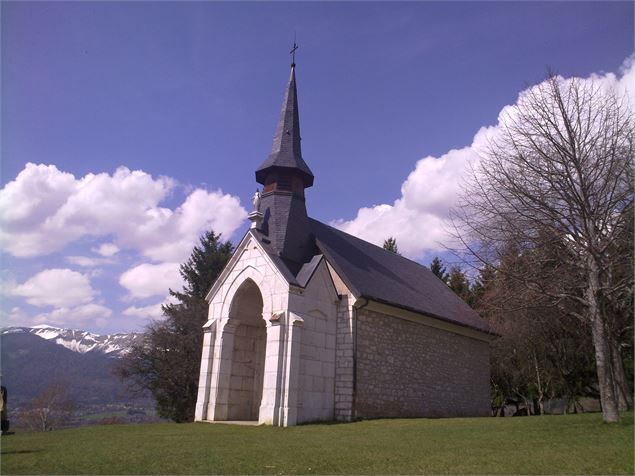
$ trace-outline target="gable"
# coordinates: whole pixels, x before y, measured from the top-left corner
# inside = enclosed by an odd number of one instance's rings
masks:
[[[305,286],[304,295],[319,301],[334,302],[338,300],[338,293],[327,266],[326,260],[320,256],[320,260]]]
[[[250,229],[245,235],[235,250],[232,256],[206,296],[206,300],[210,303],[221,300],[225,296],[223,290],[228,288],[236,278],[240,274],[246,269],[251,268],[255,269],[260,274],[276,281],[278,286],[283,285],[288,288],[289,283],[285,276],[274,263],[258,241],[252,234]]]

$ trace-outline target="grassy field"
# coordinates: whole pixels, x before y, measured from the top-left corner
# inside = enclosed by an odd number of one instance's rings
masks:
[[[633,474],[633,412],[624,415],[622,423],[612,426],[602,424],[600,414],[512,418],[418,419],[378,420],[344,424],[315,424],[290,428],[252,427],[217,424],[154,424],[97,426],[42,433],[18,433],[2,437],[0,474],[362,474]]]

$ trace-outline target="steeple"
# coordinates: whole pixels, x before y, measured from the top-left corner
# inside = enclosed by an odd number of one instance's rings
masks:
[[[273,172],[277,171],[296,176],[302,180],[303,188],[307,188],[313,185],[314,176],[302,157],[298,104],[295,73],[295,64],[293,64],[285,93],[278,123],[275,134],[271,153],[256,171],[256,181],[261,184],[267,186],[266,179]]]
[[[313,256],[314,242],[310,229],[305,203],[304,189],[313,186],[314,177],[310,169],[303,159],[301,154],[299,115],[295,74],[295,64],[292,64],[290,77],[287,85],[270,155],[256,171],[256,181],[264,186],[259,205],[263,217],[259,231],[265,235],[272,248],[287,264],[294,274],[307,261]]]

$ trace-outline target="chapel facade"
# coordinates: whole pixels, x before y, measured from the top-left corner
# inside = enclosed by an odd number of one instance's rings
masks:
[[[485,322],[440,280],[428,268],[308,217],[304,191],[314,183],[314,176],[302,156],[295,68],[293,63],[270,155],[256,171],[256,181],[263,186],[262,194],[255,196],[250,228],[208,294],[209,318],[203,328],[204,336],[195,419],[199,421],[250,420],[284,427],[311,421],[351,421],[359,418],[485,416],[490,412],[489,343],[493,336]]]

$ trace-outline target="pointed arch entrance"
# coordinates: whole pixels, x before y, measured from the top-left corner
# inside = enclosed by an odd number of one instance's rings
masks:
[[[263,383],[267,335],[265,322],[263,318],[263,297],[257,285],[250,279],[246,279],[240,286],[234,295],[230,306],[228,326],[233,330],[233,346],[231,360],[227,363],[230,368],[227,415],[227,420],[258,420],[263,391]]]

